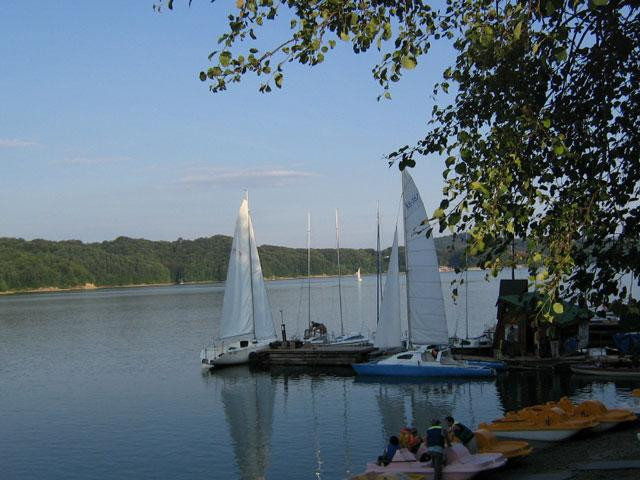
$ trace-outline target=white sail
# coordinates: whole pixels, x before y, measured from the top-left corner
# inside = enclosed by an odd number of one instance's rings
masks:
[[[409,334],[409,339],[412,344],[422,345],[429,344],[448,344],[448,332],[435,243],[432,235],[426,237],[429,229],[428,218],[421,198],[413,179],[405,169],[402,174],[404,227],[407,271],[407,299]]]
[[[377,348],[384,349],[389,349],[401,346],[400,294],[399,277],[398,252],[398,234],[396,227],[389,265],[386,278],[380,311],[380,319],[377,330],[374,344]]]
[[[276,340],[276,335],[275,326],[272,317],[271,309],[268,298],[265,286],[258,252],[251,219],[249,215],[249,225],[251,252],[252,272],[253,304],[254,331],[256,340]]]
[[[248,207],[248,200],[246,196],[242,201],[238,214],[229,262],[224,296],[220,332],[220,340],[227,340],[233,338],[244,337],[252,339],[266,339],[275,338],[275,330],[267,297]]]

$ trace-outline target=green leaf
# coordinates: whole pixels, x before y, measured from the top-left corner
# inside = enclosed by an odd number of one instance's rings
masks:
[[[556,59],[558,62],[562,62],[566,60],[568,57],[567,50],[563,48],[557,50],[554,55]]]
[[[389,93],[388,91],[384,93],[384,97],[387,99],[391,99],[391,96],[390,91]]]
[[[229,65],[231,58],[231,53],[227,51],[225,51],[220,54],[219,59],[221,65],[225,67]]]
[[[554,303],[552,308],[553,308],[554,313],[558,314],[559,315],[563,313],[564,312],[564,308],[562,304],[557,302],[555,303]]]
[[[507,225],[506,230],[508,233],[514,234],[515,233],[515,229],[514,224],[513,222],[509,222]]]
[[[544,119],[542,122],[543,127],[549,129],[551,125],[551,120],[549,119]]]
[[[409,56],[403,56],[401,59],[401,63],[402,67],[408,70],[412,70],[416,67],[417,63],[415,59]]]
[[[202,70],[199,74],[199,79],[204,82],[205,80],[206,82],[207,77],[206,73],[203,71]]]
[[[445,213],[443,209],[439,208],[435,210],[433,214],[433,218],[438,219],[444,217]]]
[[[349,41],[349,34],[346,32],[342,32],[340,33],[340,37],[344,42]]]
[[[608,4],[610,2],[607,0],[591,0],[591,3],[595,6],[604,6]]]
[[[521,36],[523,22],[521,21],[519,21],[516,25],[514,29],[514,38],[517,40],[519,40]]]
[[[554,148],[554,153],[557,155],[561,155],[564,153],[565,149],[563,145],[556,145]]]
[[[540,253],[535,253],[533,257],[533,261],[537,263],[538,261],[539,263],[542,259],[542,257]]]
[[[277,73],[274,77],[275,84],[278,88],[282,88],[283,76],[281,73]]]

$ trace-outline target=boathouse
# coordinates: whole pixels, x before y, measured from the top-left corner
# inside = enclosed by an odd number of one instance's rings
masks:
[[[537,292],[522,292],[524,293],[501,295],[498,299],[498,319],[494,341],[494,347],[500,350],[507,357],[522,357],[526,356],[543,357],[554,357],[573,353],[577,350],[588,346],[589,338],[589,321],[592,315],[588,310],[566,302],[560,302],[563,306],[563,313],[557,313],[550,309],[554,321],[548,322],[538,313],[540,302],[549,302],[548,298]]]

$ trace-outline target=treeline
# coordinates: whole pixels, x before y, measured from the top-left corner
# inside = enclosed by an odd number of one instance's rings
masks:
[[[10,238],[0,238],[0,291],[14,291],[44,288],[69,288],[92,284],[99,287],[109,286],[187,282],[224,281],[226,274],[232,237],[217,235],[193,240],[157,241],[120,237],[112,241],[89,243],[73,240],[65,241],[27,240]],[[265,278],[303,276],[307,274],[307,250],[265,245],[258,248]],[[340,249],[342,274],[353,274],[359,267],[363,274],[376,272],[376,253],[374,249]],[[460,267],[464,265],[464,240],[452,241],[452,237],[441,237],[435,239],[440,266]],[[338,273],[335,249],[312,249],[311,254],[311,275],[334,275]],[[383,266],[385,271],[390,252],[390,247],[382,252]],[[401,247],[400,268],[404,270],[404,255]]]

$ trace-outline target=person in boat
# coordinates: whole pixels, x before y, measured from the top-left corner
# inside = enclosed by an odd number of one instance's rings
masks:
[[[401,447],[408,449],[411,453],[416,454],[422,442],[422,438],[420,437],[416,428],[404,427],[406,428],[401,429],[399,439]]]
[[[455,421],[452,416],[447,416],[445,419],[447,430],[450,436],[457,439],[468,449],[471,454],[477,454],[477,444],[474,432],[465,425]]]
[[[424,441],[426,448],[426,453],[421,456],[420,461],[426,461],[431,460],[434,471],[434,480],[442,480],[442,473],[444,461],[444,451],[445,445],[450,445],[449,441],[439,419],[432,419],[431,426],[427,429]]]
[[[395,454],[400,446],[400,442],[397,436],[392,436],[389,438],[389,442],[382,455],[378,457],[377,464],[386,466],[392,461]]]

